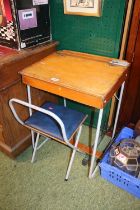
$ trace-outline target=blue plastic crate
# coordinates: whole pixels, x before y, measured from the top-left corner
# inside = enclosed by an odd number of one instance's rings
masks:
[[[140,179],[137,178],[124,172],[116,167],[113,166],[108,163],[109,157],[109,149],[103,158],[99,165],[100,165],[101,176],[105,179],[117,186],[125,190],[131,194],[137,197],[138,198],[140,198]],[[122,130],[116,139],[115,142],[120,142],[122,139],[127,138],[131,138],[135,137],[135,133],[134,130],[130,129],[126,127],[122,129]]]

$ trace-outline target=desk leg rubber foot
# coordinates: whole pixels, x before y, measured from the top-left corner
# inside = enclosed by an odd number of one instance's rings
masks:
[[[82,163],[82,165],[85,166],[88,164],[91,158],[89,155],[87,155],[83,158]]]

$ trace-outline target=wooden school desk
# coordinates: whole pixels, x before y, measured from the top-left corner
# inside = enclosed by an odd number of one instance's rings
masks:
[[[114,125],[113,134],[113,138],[115,133],[118,116],[121,103],[122,95],[124,87],[124,83],[126,79],[128,66],[111,65],[112,58],[110,58],[71,51],[65,50],[61,51],[57,51],[48,56],[36,63],[32,65],[21,71],[22,79],[23,83],[27,85],[29,103],[31,103],[31,99],[30,86],[49,92],[80,103],[94,107],[99,109],[99,114],[96,132],[94,145],[92,149],[92,154],[89,175],[90,179],[94,175],[93,168],[95,161],[97,147],[99,138],[101,123],[103,115],[103,110],[108,101],[109,101],[120,87],[121,87],[118,106]]]

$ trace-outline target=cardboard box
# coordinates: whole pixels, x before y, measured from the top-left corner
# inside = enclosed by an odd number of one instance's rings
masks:
[[[15,48],[19,48],[18,43],[17,31],[15,22],[12,14],[11,5],[9,1],[10,0],[0,0],[0,44],[8,47]]]
[[[20,49],[26,48],[41,44],[50,41],[51,38],[50,29],[49,3],[48,0],[0,0],[0,44],[3,45],[13,48]]]

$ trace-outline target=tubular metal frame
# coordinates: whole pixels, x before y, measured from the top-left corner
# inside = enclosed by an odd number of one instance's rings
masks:
[[[93,147],[92,153],[90,166],[89,173],[89,178],[95,177],[94,176],[97,170],[96,159],[96,152],[99,140],[101,125],[102,120],[103,116],[103,109],[100,109],[99,112],[97,127],[96,131],[95,140]],[[120,94],[118,100],[119,102],[118,103],[117,110],[115,118],[114,126],[112,135],[112,139],[113,139],[115,135],[116,129],[117,124],[120,110],[121,103],[122,101],[122,97],[124,89],[125,82],[123,82],[121,86]]]
[[[97,169],[96,164],[96,153],[99,139],[101,127],[101,124],[103,116],[103,109],[101,109],[100,108],[99,113],[98,119],[96,132],[94,145],[93,146],[91,160],[89,172],[89,178],[95,177],[94,176],[95,174]],[[121,86],[120,94],[118,100],[119,101],[118,104],[117,110],[115,118],[114,126],[113,130],[112,139],[114,138],[116,130],[116,128],[118,120],[120,108],[122,100],[122,97],[124,89],[125,82],[123,82]],[[31,105],[31,92],[30,87],[28,84],[27,86],[28,100]],[[77,142],[76,140],[74,147],[76,148],[73,151],[72,156],[74,156],[77,148],[78,143]],[[34,133],[32,133],[32,140],[34,143]],[[64,99],[64,106],[66,106],[66,99]],[[32,110],[29,109],[29,113],[32,114]],[[66,180],[68,179],[68,175],[66,173]],[[70,163],[69,166],[71,168],[72,163]],[[73,162],[73,158],[72,161],[69,162]],[[80,129],[81,131],[81,128]],[[68,171],[67,172],[68,174]]]
[[[82,125],[81,125],[78,130],[77,133],[74,146],[69,143],[67,139],[66,135],[63,135],[63,137],[69,147],[73,149],[69,164],[67,170],[66,174],[65,179],[67,182],[70,172],[74,159],[76,151],[79,151],[77,147],[78,145],[79,140],[82,129]],[[38,148],[36,145],[38,144],[39,137],[39,133],[38,132],[36,139],[36,143],[34,140],[34,133],[35,132],[31,131],[33,146],[33,153],[31,162],[35,161],[34,160],[36,151]],[[31,104],[31,89],[29,85],[27,85],[27,89],[28,99],[29,104]],[[29,112],[30,116],[32,115],[32,111],[30,107],[29,109]],[[64,97],[64,107],[66,107],[67,103],[66,105],[66,100]],[[44,141],[41,146],[47,141],[47,139],[45,140]],[[64,129],[64,134],[66,134],[65,130]],[[63,134],[63,129],[62,132]]]
[[[13,105],[14,102],[22,105],[28,107],[30,117],[32,114],[32,109],[38,111],[39,111],[52,117],[58,124],[60,126],[64,142],[72,149],[73,149],[72,153],[67,170],[65,178],[65,180],[69,180],[68,179],[70,172],[74,159],[76,151],[79,151],[78,146],[77,148],[79,140],[82,128],[82,126],[81,124],[77,130],[75,141],[74,145],[70,143],[68,138],[67,137],[67,136],[64,123],[62,121],[57,115],[50,111],[34,105],[31,102],[31,93],[30,86],[27,86],[28,98],[28,103],[24,101],[14,98],[10,99],[9,104],[9,105],[14,116],[17,121],[22,125],[26,126],[26,125],[22,119],[20,119],[20,118],[16,112],[16,111]],[[36,151],[42,147],[46,141],[47,141],[51,138],[48,138],[44,139],[40,145],[38,147],[39,138],[42,134],[38,131],[33,131],[30,127],[32,139],[33,152],[32,156],[31,163],[33,163],[35,159]],[[35,133],[37,134],[35,139]],[[66,100],[65,102],[65,107],[66,105]]]
[[[29,85],[27,85],[27,95],[29,104],[32,104],[31,97],[31,90]],[[32,144],[33,149],[34,149],[35,143],[35,134],[33,130],[31,130],[31,134]],[[29,116],[33,115],[32,114],[32,110],[33,109],[29,108]]]

